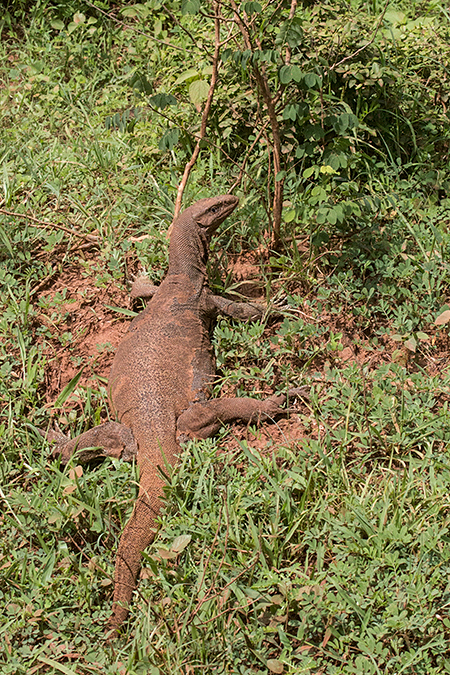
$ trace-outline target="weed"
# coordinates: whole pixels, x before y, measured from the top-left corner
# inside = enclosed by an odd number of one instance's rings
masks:
[[[173,213],[180,173],[191,153],[200,121],[195,103],[209,77],[210,18],[197,12],[197,1],[165,5],[155,1],[103,10],[88,3],[18,2],[9,2],[0,20],[1,40],[0,307],[0,599],[1,671],[7,675],[39,673],[217,673],[436,674],[449,671],[449,366],[449,201],[447,89],[448,13],[439,3],[327,3],[298,7],[294,22],[271,16],[271,4],[243,3],[262,48],[253,58],[278,93],[283,172],[275,176],[263,106],[251,87],[249,54],[227,42],[208,133],[187,187],[186,202],[229,190],[242,168],[240,210],[213,243],[209,272],[214,292],[241,293],[246,281],[270,303],[264,321],[245,324],[219,319],[212,336],[219,372],[213,395],[260,395],[307,383],[311,386],[309,403],[288,402],[286,418],[260,428],[221,429],[218,439],[192,443],[182,449],[178,467],[167,474],[166,507],[157,539],[144,555],[142,578],[122,637],[112,649],[104,642],[117,540],[132,509],[137,489],[136,467],[113,460],[97,466],[60,465],[36,430],[56,421],[73,436],[108,418],[106,381],[113,352],[135,310],[126,298],[128,282],[143,271],[158,284],[167,265],[167,228]],[[276,181],[285,181],[279,251],[269,249],[267,204]]]

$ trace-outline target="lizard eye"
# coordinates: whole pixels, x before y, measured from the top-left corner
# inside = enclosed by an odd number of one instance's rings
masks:
[[[210,210],[212,213],[216,213],[218,211],[218,207],[216,206],[214,206],[210,208]]]

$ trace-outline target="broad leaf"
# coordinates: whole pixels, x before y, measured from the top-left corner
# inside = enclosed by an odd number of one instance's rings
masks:
[[[181,10],[183,15],[189,14],[193,15],[198,13],[200,8],[200,0],[182,0],[181,6]]]
[[[160,140],[158,146],[161,151],[171,151],[178,142],[180,133],[179,129],[176,128],[172,129],[168,129]]]
[[[207,99],[208,94],[209,90],[209,83],[205,80],[196,80],[190,84],[189,89],[189,96],[191,101],[194,105],[198,105]]]

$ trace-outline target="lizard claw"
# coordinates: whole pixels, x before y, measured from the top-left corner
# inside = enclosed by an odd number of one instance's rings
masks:
[[[300,398],[306,400],[310,400],[310,394],[311,388],[307,385],[301,387],[289,389],[286,394],[286,398],[288,403],[292,403],[295,399]],[[284,414],[298,413],[299,411],[296,406],[292,407],[290,405],[283,410]]]
[[[296,388],[289,389],[287,393],[288,398],[296,398],[298,397],[303,398],[309,400],[310,396],[310,388],[308,385],[304,385],[304,386]]]
[[[37,429],[38,433],[46,440],[50,443],[55,445],[51,453],[51,458],[55,459],[61,456],[63,446],[67,444],[70,440],[70,437],[63,434],[60,428],[56,422],[55,423],[56,431],[51,427],[45,431],[41,429]]]
[[[287,301],[287,297],[284,293],[283,296],[279,296],[271,300],[270,304],[270,308],[273,313],[278,314],[283,314],[292,310],[292,308]]]

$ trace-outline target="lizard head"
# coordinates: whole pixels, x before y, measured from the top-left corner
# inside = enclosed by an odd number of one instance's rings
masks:
[[[197,225],[204,230],[207,236],[211,236],[222,222],[231,214],[238,204],[238,198],[229,194],[216,197],[203,199],[197,202],[191,207],[193,211],[192,216]]]
[[[208,258],[209,242],[212,235],[221,223],[231,214],[238,204],[238,198],[229,194],[203,199],[198,201],[181,213],[170,228],[169,265],[168,275],[181,273],[187,274],[192,280],[196,274],[203,282],[206,277],[206,263]]]

